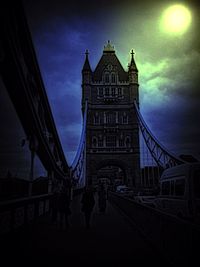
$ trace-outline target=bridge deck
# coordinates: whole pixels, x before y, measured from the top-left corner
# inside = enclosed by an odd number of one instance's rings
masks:
[[[51,223],[49,215],[40,219],[37,223],[26,228],[12,235],[12,237],[7,237],[4,241],[3,249],[1,249],[2,255],[6,257],[7,262],[14,259],[15,264],[21,263],[24,259],[28,267],[30,262],[35,264],[42,263],[51,263],[55,262],[58,267],[59,262],[67,266],[79,266],[79,264],[90,266],[135,266],[143,266],[151,264],[154,266],[170,266],[162,258],[141,235],[136,228],[125,216],[109,203],[107,205],[107,209],[105,214],[98,213],[97,200],[92,219],[92,225],[90,229],[85,229],[83,215],[80,211],[80,197],[75,197],[72,203],[72,208],[73,212],[70,218],[70,228],[68,231],[59,229],[56,224]]]

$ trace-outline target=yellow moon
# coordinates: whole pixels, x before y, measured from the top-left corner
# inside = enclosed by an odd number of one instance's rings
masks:
[[[161,28],[166,32],[173,34],[183,34],[188,28],[191,22],[191,14],[189,10],[185,6],[178,4],[176,5],[174,5],[166,9],[163,14],[161,22]]]

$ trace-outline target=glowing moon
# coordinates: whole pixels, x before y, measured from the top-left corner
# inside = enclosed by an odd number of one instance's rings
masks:
[[[191,14],[189,10],[185,6],[176,4],[170,7],[164,11],[161,23],[162,30],[163,30],[166,32],[174,34],[183,34],[188,28],[191,22]]]

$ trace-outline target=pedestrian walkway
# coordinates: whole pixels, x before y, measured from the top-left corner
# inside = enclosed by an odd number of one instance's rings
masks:
[[[168,266],[147,241],[143,238],[135,227],[114,207],[109,202],[105,214],[100,213],[96,202],[92,218],[90,230],[85,228],[84,217],[80,210],[80,197],[75,197],[71,206],[72,210],[72,214],[69,219],[70,223],[70,230],[61,230],[56,225],[51,222],[49,216],[44,217],[37,223],[17,233],[11,238],[7,238],[4,242],[3,254],[14,255],[16,265],[26,259],[28,259],[27,266],[39,264],[43,263],[46,266],[53,263],[57,266],[118,266],[122,267],[131,266],[146,266],[147,264],[153,266]],[[12,259],[8,257],[8,261]]]

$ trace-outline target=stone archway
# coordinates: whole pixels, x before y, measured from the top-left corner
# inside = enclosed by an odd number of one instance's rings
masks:
[[[131,183],[132,181],[133,173],[130,171],[132,170],[129,165],[130,165],[128,161],[126,163],[125,160],[107,157],[102,158],[96,157],[87,162],[87,180],[92,180],[93,185],[98,183],[98,171],[103,168],[109,166],[114,166],[119,168],[123,171],[124,175],[124,183],[128,185],[134,186],[135,185]]]
[[[104,172],[106,177],[113,181],[115,179],[119,178],[120,172],[120,171],[124,174],[121,174],[122,178],[122,181],[124,184],[127,183],[126,167],[124,163],[120,161],[113,159],[106,159],[108,160],[104,160],[98,163],[96,167],[97,177],[98,180],[102,176]],[[99,173],[102,172],[102,174]]]

